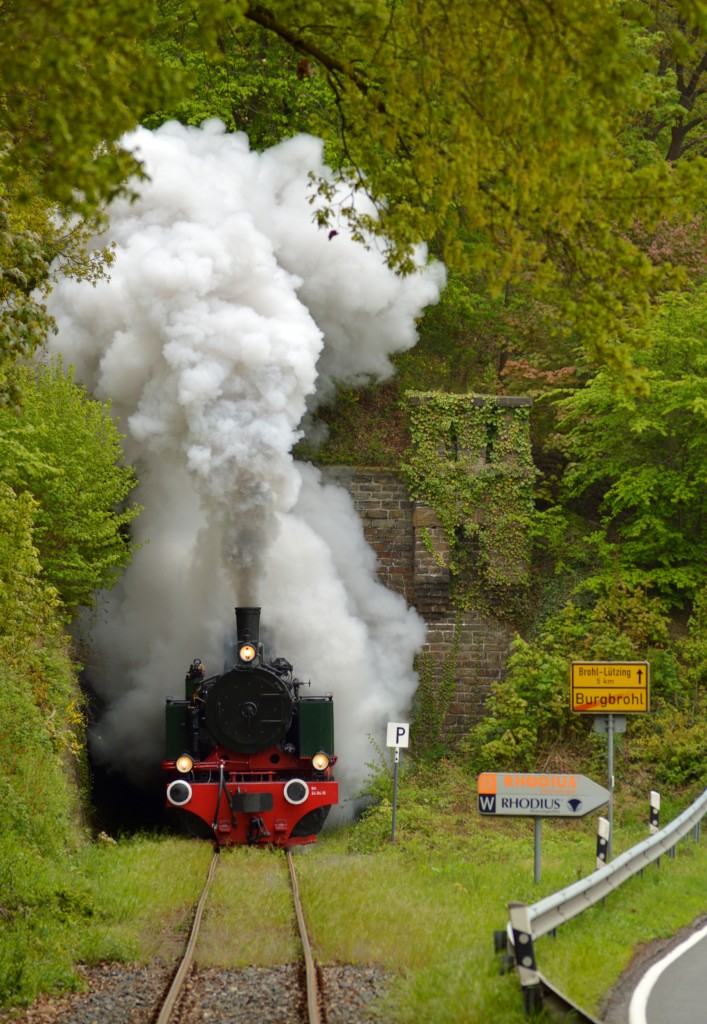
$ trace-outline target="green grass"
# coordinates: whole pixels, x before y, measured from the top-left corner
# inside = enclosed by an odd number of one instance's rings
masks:
[[[301,954],[294,927],[291,890],[284,856],[280,852],[266,849],[234,848],[222,852],[202,924],[202,933],[196,951],[197,964],[224,967],[263,966],[296,961]]]
[[[354,825],[325,833],[316,845],[294,854],[316,954],[324,963],[378,964],[391,974],[390,990],[380,1013],[391,1024],[424,1021],[430,1024],[522,1024],[522,995],[514,975],[500,976],[498,956],[493,952],[493,932],[506,927],[509,901],[535,902],[594,869],[595,819],[543,822],[542,878],[533,882],[533,821],[482,817],[475,810],[474,782],[445,764],[409,774],[401,780],[395,844],[390,844],[391,806],[384,800]],[[23,1002],[40,991],[58,991],[76,985],[73,963],[175,957],[184,938],[213,852],[209,843],[156,836],[138,836],[110,844],[95,844],[56,869],[55,886],[62,885],[49,915],[36,905],[0,933],[0,964],[14,957],[15,975],[7,969],[3,1003]],[[588,1011],[595,1013],[640,944],[672,934],[705,911],[704,879],[707,868],[707,842],[681,841],[675,860],[665,857],[608,898],[536,945],[540,970]],[[284,856],[269,850],[233,849],[223,852],[197,961],[222,966],[291,962],[297,955]],[[648,836],[647,810],[620,793],[616,815],[615,854]],[[675,800],[665,823],[690,801],[686,795]]]
[[[0,872],[0,1006],[29,1003],[40,993],[73,990],[81,985],[74,966],[78,963],[92,964],[104,961],[146,961],[155,956],[174,957],[184,941],[211,856],[210,845],[142,836],[114,844],[97,843],[57,859],[15,846],[13,851],[0,846],[2,868]],[[11,885],[3,878],[6,871],[13,877]]]
[[[98,843],[83,851],[76,863],[92,896],[95,911],[85,923],[75,941],[76,956],[83,963],[96,963],[105,960],[132,960],[144,963],[153,957],[170,957],[176,955],[188,935],[195,905],[199,897],[212,855],[209,844],[169,837],[138,836],[115,844]]]
[[[661,858],[660,864],[647,867],[642,876],[631,878],[603,903],[589,909],[558,931],[557,938],[545,937],[538,942],[536,951],[542,972],[589,1012],[598,1012],[604,996],[629,963],[637,946],[661,938],[668,938],[707,910],[705,875],[707,871],[707,843],[695,844],[691,837],[679,843],[675,859]]]
[[[348,834],[327,837],[300,866],[301,886],[312,924],[317,954],[326,960],[382,964],[396,975],[385,1015],[388,1020],[454,1024],[522,1020],[522,998],[515,976],[499,977],[499,959],[493,954],[493,931],[506,927],[508,902],[515,900],[531,903],[575,880],[580,860],[593,867],[593,836],[584,829],[578,834],[565,827],[544,830],[542,883],[533,883],[532,833],[520,828],[476,829],[477,822],[471,817],[467,839],[441,842],[438,852],[409,841],[368,854],[347,855]],[[602,904],[560,929],[556,938],[545,937],[537,943],[538,964],[545,975],[585,1009],[593,1013],[629,961],[636,945],[678,930],[705,909],[704,880],[707,863],[707,844],[687,840],[680,845],[677,859],[649,868]]]
[[[467,1024],[522,1020],[522,996],[515,976],[499,976],[499,958],[493,954],[493,931],[505,929],[511,900],[531,904],[591,873],[595,866],[596,819],[543,821],[540,882],[534,882],[534,827],[531,819],[483,817],[476,812],[473,782],[448,765],[417,771],[403,781],[399,795],[395,845],[391,845],[391,806],[384,800],[355,826],[324,836],[309,858],[300,860],[301,886],[307,905],[318,955],[327,960],[382,964],[395,975],[384,1017],[396,1023],[423,1020],[432,1024]],[[541,972],[585,1009],[595,1013],[629,962],[638,945],[673,934],[707,909],[704,880],[707,863],[707,843],[687,838],[679,844],[676,859],[666,857],[587,912],[536,944]],[[647,838],[648,804],[626,790],[619,795],[615,817],[614,855]],[[665,824],[695,797],[684,795],[663,800]]]

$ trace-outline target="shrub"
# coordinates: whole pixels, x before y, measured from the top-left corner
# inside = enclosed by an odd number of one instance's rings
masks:
[[[75,383],[71,371],[66,376],[59,361],[50,364],[16,369],[17,386],[23,396],[20,415],[9,407],[0,407],[0,477],[18,493],[30,495],[35,499],[33,535],[44,575],[57,592],[64,607],[70,611],[92,604],[95,591],[112,587],[119,579],[119,571],[129,562],[132,552],[127,527],[140,510],[137,505],[126,507],[126,500],[136,481],[132,469],[124,466],[119,434],[110,418],[110,407],[87,397],[83,389]]]
[[[519,771],[547,770],[564,761],[572,747],[572,762],[593,757],[595,749],[583,716],[571,713],[569,676],[571,661],[648,661],[651,666],[652,724],[665,714],[667,723],[672,721],[670,711],[693,714],[695,668],[691,674],[684,671],[684,657],[687,651],[695,663],[704,652],[695,638],[685,645],[671,643],[668,616],[661,602],[648,596],[640,587],[631,588],[617,581],[590,605],[571,601],[555,615],[548,618],[539,634],[530,641],[517,637],[513,644],[505,678],[494,686],[488,700],[486,717],[463,739],[459,752],[472,771],[514,770]],[[688,741],[673,774],[689,778],[693,767],[692,741]],[[640,723],[632,723],[632,728],[640,729]],[[693,631],[696,638],[699,623]]]
[[[681,788],[696,783],[707,785],[707,761],[704,754],[707,749],[707,701],[703,697],[696,713],[662,704],[651,716],[650,721],[645,722],[638,736],[633,736],[630,746],[631,761],[650,766],[651,777],[655,782],[673,788]]]

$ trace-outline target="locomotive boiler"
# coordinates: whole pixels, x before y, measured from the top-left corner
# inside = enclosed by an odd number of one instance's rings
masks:
[[[218,845],[255,844],[289,847],[315,842],[332,805],[338,803],[338,784],[331,773],[335,762],[333,701],[331,696],[304,696],[299,692],[304,684],[293,676],[293,666],[282,656],[267,661],[259,638],[260,608],[238,607],[236,611],[237,641],[234,654],[221,675],[206,676],[199,658],[193,661],[186,676],[184,699],[166,699],[166,755],[161,767],[166,777],[166,804],[169,811],[191,834],[211,836]]]

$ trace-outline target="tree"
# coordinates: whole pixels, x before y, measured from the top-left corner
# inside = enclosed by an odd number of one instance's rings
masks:
[[[46,627],[55,612],[57,604],[56,591],[40,579],[41,567],[33,544],[32,533],[36,503],[29,493],[18,495],[6,484],[0,483],[0,643],[17,644],[23,635],[32,635],[35,631]]]
[[[437,236],[448,261],[482,269],[497,287],[522,271],[550,299],[588,353],[626,370],[631,347],[640,342],[635,327],[650,320],[651,298],[666,283],[665,267],[656,267],[627,237],[636,218],[650,227],[666,214],[684,218],[703,184],[694,168],[672,168],[663,162],[631,167],[616,141],[617,128],[630,110],[649,102],[644,61],[615,5],[599,0],[578,6],[566,0],[547,5],[506,0],[471,5],[431,0],[427,3],[359,4],[345,9],[333,25],[329,10],[314,2],[293,6],[281,0],[266,8],[250,3],[245,16],[285,39],[326,75],[337,102],[342,147],[353,186],[369,190],[379,202],[378,230],[391,240],[390,259],[404,268],[410,243]],[[688,12],[704,21],[704,4],[694,3]]]
[[[59,362],[30,369],[24,367],[14,370],[24,399],[21,415],[7,407],[0,409],[0,478],[18,494],[30,494],[38,504],[34,513],[33,536],[45,580],[57,590],[63,608],[72,613],[80,606],[90,606],[98,589],[109,589],[117,582],[119,570],[129,561],[132,549],[128,531],[129,524],[139,511],[138,505],[126,506],[126,500],[135,482],[132,468],[123,466],[120,436],[111,419],[109,406],[87,398],[84,391],[73,380],[72,374],[65,376]]]
[[[605,569],[594,576],[594,585],[604,586],[618,575],[626,582],[648,586],[679,604],[693,597],[704,584],[707,553],[707,343],[703,329],[707,311],[707,284],[690,293],[666,296],[655,325],[653,348],[638,357],[650,386],[650,395],[639,397],[622,392],[615,374],[607,369],[597,374],[587,386],[558,402],[564,450],[569,460],[563,479],[563,492],[569,503],[588,502],[599,510],[602,528],[593,535],[604,556]]]
[[[48,262],[37,233],[25,230],[16,231],[11,228],[7,202],[0,197],[0,304],[0,397],[11,397],[7,384],[7,370],[17,357],[30,356],[45,339],[50,320],[43,305],[35,296],[34,290],[46,280],[48,272]]]
[[[250,2],[215,26],[179,0],[171,0],[156,39],[161,53],[198,73],[197,93],[175,110],[190,122],[208,112],[252,133],[260,146],[280,124],[287,133],[304,126],[327,135],[331,153],[339,156],[340,179],[355,193],[364,190],[377,204],[377,217],[347,210],[362,239],[372,230],[385,239],[391,263],[406,271],[412,246],[421,239],[432,240],[449,264],[478,276],[499,296],[508,280],[521,280],[540,295],[555,325],[587,353],[631,375],[631,350],[645,341],[656,295],[676,279],[666,261],[653,261],[633,236],[636,221],[648,233],[660,222],[689,223],[704,195],[704,171],[699,167],[671,166],[661,159],[631,161],[617,137],[638,111],[649,112],[664,104],[667,79],[659,77],[655,49],[659,25],[648,33],[646,22],[661,11],[653,2],[633,5],[594,0],[578,9],[571,0],[464,3],[367,0],[332,11],[317,0]],[[705,0],[676,0],[673,7],[697,53],[705,34]],[[263,103],[265,84],[277,93],[276,107],[291,118],[284,126]],[[318,105],[321,80],[328,84],[333,103]],[[332,197],[331,182],[320,182],[321,196]],[[274,73],[269,54],[283,54]],[[311,106],[299,102],[303,94],[317,101]],[[326,227],[330,210],[317,214]]]
[[[49,266],[57,258],[65,271],[87,276],[100,271],[106,255],[85,252],[86,238],[100,221],[104,202],[125,188],[129,175],[139,172],[139,163],[116,144],[123,132],[135,126],[142,112],[174,95],[180,77],[143,53],[142,35],[150,31],[159,16],[156,2],[135,5],[127,0],[110,3],[103,0],[87,6],[74,0],[6,0],[0,7],[0,33],[4,42],[0,62],[0,401],[8,398],[4,377],[15,358],[30,356],[43,342],[52,326],[41,299],[50,285]],[[61,221],[57,213],[81,215],[86,223]]]
[[[300,132],[321,134],[336,122],[336,110],[324,77],[316,72],[311,62],[271,32],[248,22],[219,32],[215,49],[209,42],[209,36],[196,11],[183,21],[161,20],[150,41],[150,48],[162,63],[180,69],[189,79],[192,88],[182,94],[174,106],[159,108],[141,119],[145,127],[154,128],[171,119],[197,126],[209,118],[219,118],[229,131],[247,132],[251,147],[262,150]],[[171,2],[163,6],[176,15],[180,5]]]
[[[142,40],[156,24],[159,6],[152,0],[137,5],[129,0],[101,0],[88,6],[75,0],[6,0],[0,8],[0,30],[4,38],[0,82],[0,179],[20,202],[37,195],[83,214],[94,213],[101,203],[122,189],[129,174],[136,170],[136,161],[115,144],[123,133],[134,126],[142,113],[176,91],[180,78],[146,54]]]
[[[16,359],[28,359],[44,344],[48,332],[53,329],[53,322],[43,303],[55,275],[61,272],[75,278],[92,280],[101,275],[113,260],[109,249],[91,250],[88,245],[90,227],[79,220],[71,223],[58,219],[52,206],[37,197],[18,206],[0,195],[0,403],[19,400],[16,384],[11,375],[11,368]]]
[[[557,329],[570,331],[588,354],[630,374],[630,355],[651,315],[653,299],[669,278],[669,267],[654,264],[628,236],[637,218],[649,232],[660,219],[687,220],[704,194],[704,172],[697,162],[631,164],[615,138],[628,113],[654,102],[646,56],[634,44],[633,18],[648,8],[590,0],[578,7],[573,0],[482,0],[478,2],[357,0],[336,10],[318,0],[274,0],[266,7],[253,0],[214,0],[196,7],[181,0],[101,3],[87,9],[75,0],[31,1],[0,8],[4,42],[0,102],[0,172],[18,202],[25,192],[91,215],[124,184],[136,163],[115,144],[125,129],[174,108],[180,88],[187,89],[201,58],[189,56],[190,48],[200,49],[210,67],[225,69],[211,94],[239,127],[248,121],[248,89],[262,106],[264,89],[254,79],[250,40],[271,37],[298,57],[282,64],[292,69],[293,97],[301,76],[328,84],[336,114],[328,119],[328,133],[341,157],[341,176],[354,193],[363,190],[377,203],[376,218],[348,210],[362,236],[371,229],[387,240],[390,262],[406,271],[412,245],[432,238],[451,265],[482,272],[495,290],[521,274],[553,306]],[[698,51],[707,18],[705,0],[674,0]],[[152,34],[161,44],[162,63],[141,42]],[[321,182],[321,194],[330,197],[330,183]],[[303,122],[316,114],[297,108]],[[328,212],[318,213],[326,227]]]
[[[707,43],[699,22],[689,17],[684,5],[673,0],[650,0],[645,6],[652,16],[646,39],[649,49],[655,61],[655,80],[656,100],[638,121],[646,138],[658,148],[660,155],[672,163],[686,156],[707,155]]]

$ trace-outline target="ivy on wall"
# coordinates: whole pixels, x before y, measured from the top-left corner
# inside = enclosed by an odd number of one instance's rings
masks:
[[[523,588],[528,581],[535,470],[533,466],[529,432],[529,404],[517,404],[497,397],[408,391],[412,443],[401,468],[412,497],[436,511],[450,544],[449,565],[452,581],[452,600],[460,609],[498,604],[507,600],[511,589]]]
[[[461,636],[461,615],[457,614],[450,650],[443,659],[439,668],[433,655],[421,653],[416,660],[416,669],[419,674],[419,683],[413,703],[413,734],[415,738],[414,753],[420,756],[442,757],[449,745],[444,736],[445,726],[457,688],[456,670]]]

